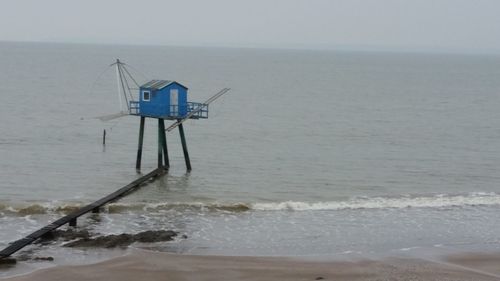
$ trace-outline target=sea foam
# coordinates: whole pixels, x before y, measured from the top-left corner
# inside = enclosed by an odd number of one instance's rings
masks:
[[[118,202],[107,205],[103,208],[103,212],[112,213],[137,212],[159,212],[167,210],[206,212],[229,212],[233,213],[251,211],[310,211],[333,210],[379,209],[425,208],[437,208],[471,206],[483,206],[500,205],[500,194],[494,193],[488,193],[477,192],[468,194],[454,195],[441,194],[437,195],[415,196],[387,197],[368,197],[356,198],[340,201],[308,202],[298,201],[268,202],[256,202],[246,203],[242,202],[234,203],[212,202],[167,202],[145,203],[140,202],[124,203]],[[0,205],[0,211],[22,215],[57,213],[63,213],[67,214],[78,209],[83,204],[66,204],[60,205],[56,203],[44,203],[24,206],[18,206]]]
[[[447,195],[443,194],[431,196],[424,196],[386,197],[356,198],[344,201],[314,202],[304,202],[290,201],[274,203],[256,203],[252,205],[252,209],[265,211],[282,210],[304,211],[311,210],[334,210],[357,209],[380,209],[395,208],[399,209],[404,208],[432,208],[462,206],[493,205],[500,205],[500,195],[495,193],[470,193],[465,195]]]

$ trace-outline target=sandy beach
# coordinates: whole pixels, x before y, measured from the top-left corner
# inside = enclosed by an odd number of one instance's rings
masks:
[[[452,280],[472,280],[476,281],[489,280],[500,280],[500,255],[472,254],[465,254],[450,257],[442,262],[437,262],[417,259],[392,258],[380,260],[365,260],[345,262],[339,261],[310,261],[293,258],[258,257],[204,256],[196,256],[169,254],[138,250],[127,255],[96,264],[73,266],[60,266],[36,271],[26,275],[3,279],[11,281],[32,280],[50,281],[65,280],[121,280],[268,280],[437,280],[441,281]]]

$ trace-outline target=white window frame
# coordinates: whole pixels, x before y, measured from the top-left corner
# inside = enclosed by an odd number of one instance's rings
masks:
[[[142,91],[142,95],[143,101],[150,101],[151,99],[151,92],[149,91]],[[145,98],[145,93],[148,93],[148,99]]]

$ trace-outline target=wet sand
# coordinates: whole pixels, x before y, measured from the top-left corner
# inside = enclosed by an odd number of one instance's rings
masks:
[[[180,255],[143,251],[134,251],[133,253],[97,264],[73,266],[60,266],[36,271],[26,275],[4,279],[9,281],[34,280],[48,281],[67,280],[105,280],[109,281],[142,280],[204,280],[208,281],[233,280],[379,280],[437,280],[441,281],[452,280],[456,281],[465,280],[469,281],[500,280],[500,255],[465,254],[451,257],[441,262],[429,261],[421,259],[392,258],[379,260],[345,261],[310,261],[291,258],[210,256],[198,256]]]

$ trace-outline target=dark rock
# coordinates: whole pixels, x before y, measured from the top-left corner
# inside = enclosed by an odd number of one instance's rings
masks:
[[[42,244],[46,244],[50,242],[52,240],[59,239],[64,241],[68,241],[78,239],[87,239],[91,237],[91,234],[86,230],[76,230],[72,228],[70,228],[66,230],[55,230],[48,233],[41,237],[36,243]]]
[[[24,253],[22,254],[17,256],[17,260],[20,261],[54,261],[54,258],[49,256],[47,257],[42,257],[32,256],[32,255],[28,253]]]
[[[28,261],[33,259],[33,252],[32,250],[30,251],[24,251],[17,255],[16,257],[17,261],[22,261],[20,262]]]
[[[50,257],[35,257],[31,260],[38,261],[54,261],[54,258],[49,256]]]
[[[17,260],[13,258],[0,258],[0,265],[12,265],[17,263]]]
[[[107,248],[124,247],[136,242],[151,243],[156,242],[167,241],[171,241],[178,234],[173,231],[167,231],[161,230],[159,231],[145,231],[140,233],[134,234],[126,234],[114,235],[100,236],[95,238],[85,237],[81,239],[76,241],[70,242],[64,245],[66,247],[100,247]]]

